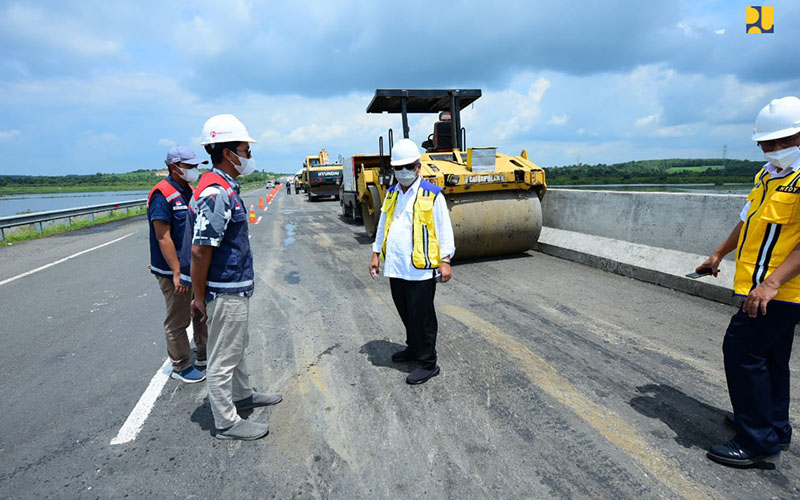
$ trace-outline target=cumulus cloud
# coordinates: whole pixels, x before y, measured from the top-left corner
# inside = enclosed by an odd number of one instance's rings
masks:
[[[171,147],[177,145],[177,142],[171,139],[165,138],[163,138],[158,140],[158,144],[165,147]]]
[[[9,130],[0,130],[0,142],[3,142],[14,138],[20,135],[20,131],[16,129],[13,129]]]
[[[635,126],[640,128],[649,126],[653,124],[658,123],[660,116],[658,113],[655,113],[650,115],[636,119]]]
[[[167,0],[132,2],[60,2],[46,0],[0,4],[0,124],[5,124],[6,155],[21,171],[70,172],[146,168],[161,164],[166,141],[199,146],[202,123],[213,114],[231,112],[240,117],[259,142],[253,146],[260,168],[288,172],[296,170],[304,155],[324,147],[335,155],[378,152],[378,138],[392,128],[400,138],[399,115],[366,115],[365,108],[376,88],[482,88],[485,95],[462,113],[470,146],[498,146],[502,151],[529,150],[533,159],[545,166],[572,162],[577,154],[590,163],[692,154],[715,155],[728,143],[730,155],[759,156],[746,135],[759,108],[772,97],[800,93],[800,65],[788,65],[777,70],[768,54],[792,53],[795,41],[787,27],[800,24],[800,4],[783,3],[775,36],[745,35],[741,9],[723,2],[681,2],[654,0],[644,8],[636,0],[613,0],[603,3],[509,0],[500,8],[464,0],[447,5],[451,12],[465,13],[457,23],[418,23],[419,16],[431,9],[427,2],[411,0],[399,11],[395,2],[304,2],[262,3],[240,0],[223,3],[205,0],[189,4]],[[420,143],[431,133],[435,115],[410,116],[411,138]],[[32,156],[29,130],[36,130],[35,139],[49,146]],[[96,144],[111,146],[98,158]]]

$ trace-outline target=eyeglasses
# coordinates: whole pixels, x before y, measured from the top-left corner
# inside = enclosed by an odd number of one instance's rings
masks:
[[[252,157],[252,151],[249,149],[244,152],[240,152],[239,150],[233,151],[232,152],[238,156],[248,158],[248,159]]]
[[[781,138],[770,140],[757,142],[757,147],[763,150],[764,147],[773,148],[782,148],[791,147],[794,143],[793,137],[789,137],[785,138]]]
[[[400,171],[404,169],[404,168],[408,170],[413,170],[422,164],[418,162],[417,162],[405,165],[397,165],[392,168],[396,171]]]

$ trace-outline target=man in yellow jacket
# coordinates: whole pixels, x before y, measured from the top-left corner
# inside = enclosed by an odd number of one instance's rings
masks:
[[[394,362],[416,361],[419,366],[405,378],[408,384],[421,384],[440,373],[435,347],[438,325],[434,307],[434,298],[437,279],[447,283],[451,277],[450,261],[455,251],[453,232],[447,208],[441,188],[425,180],[419,175],[421,167],[421,155],[415,143],[408,139],[402,139],[393,147],[391,163],[397,183],[387,191],[384,201],[373,247],[373,254],[369,271],[374,279],[380,271],[379,256],[385,263],[383,275],[389,277],[393,300],[406,330],[407,348],[391,355]]]
[[[795,327],[800,319],[800,195],[800,100],[796,96],[773,100],[758,113],[752,138],[758,143],[768,161],[754,179],[754,186],[740,215],[741,220],[723,244],[697,269],[698,273],[716,276],[719,263],[726,254],[736,249],[735,294],[745,297],[743,307],[731,319],[723,343],[726,376],[734,415],[727,420],[736,430],[735,438],[726,443],[712,446],[708,453],[710,459],[727,465],[746,466],[776,457],[781,451],[789,448],[792,430],[789,421],[789,363]]]

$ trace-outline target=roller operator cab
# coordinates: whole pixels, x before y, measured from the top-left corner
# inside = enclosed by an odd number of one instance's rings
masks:
[[[444,189],[454,231],[457,259],[504,255],[523,252],[535,248],[542,226],[541,200],[546,192],[545,171],[530,160],[525,149],[517,157],[499,153],[495,147],[466,147],[466,131],[461,125],[461,110],[481,97],[480,89],[414,90],[392,89],[378,89],[367,108],[367,113],[396,113],[402,116],[403,138],[409,137],[408,113],[439,113],[438,118],[427,140],[422,143],[421,176]],[[358,165],[358,157],[354,157],[358,200],[366,231],[372,237],[375,233],[385,192],[395,182],[390,163],[393,134],[389,129],[388,151],[384,151],[383,137],[379,138],[379,154]]]

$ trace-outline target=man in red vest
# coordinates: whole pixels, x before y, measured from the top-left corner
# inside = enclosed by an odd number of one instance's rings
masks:
[[[195,367],[206,367],[207,328],[204,322],[192,321],[196,348],[196,360],[192,365],[190,341],[187,334],[190,318],[191,290],[180,282],[180,272],[179,253],[182,245],[188,207],[192,194],[191,183],[199,178],[198,165],[208,161],[201,161],[189,147],[176,145],[169,149],[165,162],[169,170],[169,175],[152,189],[148,198],[148,217],[150,233],[150,271],[157,277],[166,305],[166,318],[164,322],[167,352],[173,366],[171,377],[187,383],[196,383],[205,380],[205,374]]]

